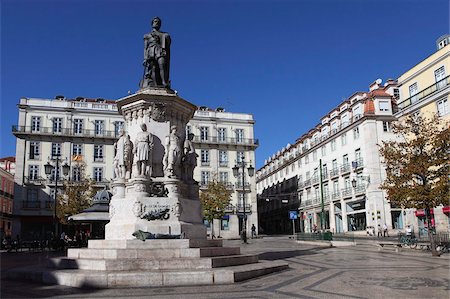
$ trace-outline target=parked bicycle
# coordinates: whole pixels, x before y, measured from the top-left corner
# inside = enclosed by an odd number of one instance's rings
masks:
[[[409,235],[399,234],[399,243],[403,244],[401,245],[403,246],[407,246],[411,248],[411,249],[415,249],[417,246],[418,241],[417,238],[413,235]]]

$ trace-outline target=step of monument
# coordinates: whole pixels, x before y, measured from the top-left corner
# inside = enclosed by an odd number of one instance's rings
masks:
[[[25,280],[50,284],[56,284],[74,287],[93,288],[123,288],[169,286],[206,285],[221,284],[227,284],[252,278],[283,270],[288,268],[288,264],[283,261],[265,261],[259,263],[240,266],[234,266],[225,268],[192,270],[161,270],[145,271],[141,270],[127,271],[106,271],[84,270],[77,269],[69,270],[51,270],[40,267],[32,267],[18,268],[7,271],[5,275],[7,279]]]
[[[210,269],[220,267],[249,264],[258,262],[258,256],[254,255],[238,255],[236,256],[224,256],[205,258],[187,258],[157,259],[83,259],[65,258],[67,257],[49,259],[48,263],[48,267],[52,268],[63,269],[101,270],[108,271],[152,270],[188,269]]]
[[[67,258],[103,259],[157,259],[180,258],[190,258],[236,255],[240,254],[240,247],[203,247],[201,248],[158,248],[146,249],[142,248],[134,249],[115,249],[93,248],[68,248]]]
[[[143,241],[135,239],[131,240],[88,240],[88,248],[93,249],[154,249],[161,248],[159,249],[176,248],[188,248],[211,247],[222,247],[223,241],[221,240],[193,239],[151,239]]]

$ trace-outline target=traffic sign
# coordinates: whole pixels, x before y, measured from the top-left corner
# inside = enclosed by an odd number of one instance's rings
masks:
[[[289,211],[289,219],[294,220],[296,220],[298,217],[298,211]]]

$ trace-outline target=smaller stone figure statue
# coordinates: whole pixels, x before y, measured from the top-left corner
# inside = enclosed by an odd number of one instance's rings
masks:
[[[147,131],[147,127],[144,122],[141,126],[142,132],[138,132],[134,145],[135,146],[133,151],[136,157],[136,161],[137,173],[135,176],[145,177],[146,175],[151,176],[151,171],[153,144],[153,138],[152,134]],[[147,166],[150,166],[148,170]]]
[[[118,179],[124,179],[126,174],[125,165],[125,146],[126,138],[124,135],[124,130],[120,128],[119,134],[119,138],[115,144],[114,142],[114,146],[116,153],[116,154],[114,158],[114,168],[115,178]]]
[[[133,143],[130,139],[130,135],[127,135],[125,142],[124,149],[124,157],[125,169],[126,173],[125,175],[127,179],[130,179],[131,178],[133,162]]]
[[[192,140],[193,140],[194,134],[190,133],[189,133],[184,143],[184,154],[182,159],[183,169],[183,173],[184,171],[183,177],[186,182],[190,182],[194,181],[193,179],[193,175],[194,169],[197,165],[197,158],[198,156],[195,151]]]
[[[170,56],[170,46],[171,40],[169,34],[160,31],[161,23],[161,19],[155,16],[152,20],[152,31],[149,33],[144,35],[144,76],[139,87],[144,88],[151,86],[170,88],[169,74]]]
[[[165,152],[163,160],[164,172],[166,177],[170,177],[172,178],[177,176],[181,158],[180,138],[177,134],[177,126],[171,126],[171,130],[170,135],[166,137],[165,144]]]

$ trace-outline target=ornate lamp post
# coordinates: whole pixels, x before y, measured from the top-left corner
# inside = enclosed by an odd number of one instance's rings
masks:
[[[238,164],[240,163],[234,164],[236,165],[232,168],[234,177],[238,178],[239,174],[239,170],[241,167],[242,171],[242,186],[243,198],[242,196],[243,202],[243,221],[242,238],[244,243],[247,243],[247,231],[246,233],[247,225],[246,207],[245,198],[245,165],[247,164],[244,160],[244,158],[242,158],[239,167]],[[248,168],[247,169],[249,177],[253,177],[255,168],[251,165],[251,161]]]
[[[61,163],[61,155],[59,154],[57,155],[53,155],[51,159],[51,160],[55,162],[55,166],[51,164],[50,165],[50,161],[48,162],[44,166],[46,175],[50,177],[50,181],[54,180],[55,182],[54,202],[53,209],[53,216],[54,234],[54,238],[58,238],[58,226],[56,214],[57,198],[58,183],[59,177],[59,163]],[[69,172],[70,168],[70,167],[66,162],[62,167],[64,177],[65,176],[67,176]],[[55,170],[55,174],[53,178],[51,176],[53,170]]]

